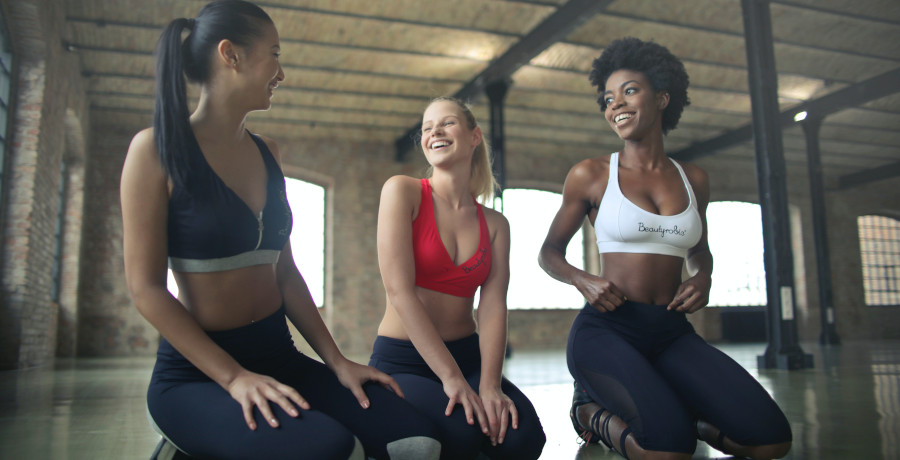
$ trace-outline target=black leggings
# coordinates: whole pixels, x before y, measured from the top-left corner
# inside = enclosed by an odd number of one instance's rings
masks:
[[[207,333],[214,341],[250,371],[271,376],[280,382],[293,387],[309,402],[311,410],[301,410],[298,418],[289,417],[277,404],[269,403],[279,422],[279,428],[272,428],[255,408],[256,430],[250,430],[243,418],[240,404],[225,390],[190,363],[165,340],[161,340],[147,398],[150,418],[160,432],[182,451],[194,457],[222,459],[239,458],[281,459],[285,458],[348,459],[358,438],[368,457],[387,459],[391,443],[400,440],[429,438],[437,451],[437,433],[429,421],[396,395],[377,384],[367,384],[364,388],[371,402],[370,408],[364,410],[349,390],[340,384],[335,374],[322,363],[302,354],[293,346],[283,308],[276,313],[255,323],[232,330]]]
[[[546,438],[534,407],[524,394],[504,377],[501,383],[501,389],[514,403],[519,415],[519,429],[513,429],[510,425],[503,443],[493,447],[489,439],[480,429],[479,424],[468,425],[462,406],[457,406],[449,417],[443,415],[450,400],[444,392],[442,383],[429,367],[410,341],[378,336],[374,343],[373,352],[369,364],[393,376],[403,390],[406,399],[437,426],[441,437],[442,459],[474,459],[481,452],[493,459],[509,459],[526,460],[538,458],[543,448]],[[445,343],[470,386],[477,390],[480,384],[481,372],[481,357],[477,333],[466,338]]]
[[[697,436],[696,421],[702,419],[719,428],[724,435],[741,445],[754,446],[789,442],[792,438],[791,429],[784,414],[763,387],[740,365],[697,335],[683,313],[668,311],[665,306],[649,305],[628,301],[612,312],[602,313],[589,305],[585,306],[574,321],[568,338],[567,359],[570,372],[596,403],[622,418],[632,430],[639,445],[646,450],[692,453],[695,449]]]

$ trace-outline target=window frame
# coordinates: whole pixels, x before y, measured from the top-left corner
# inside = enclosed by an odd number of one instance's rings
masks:
[[[515,287],[512,256],[517,250],[513,245],[516,238],[516,232],[527,226],[517,225],[510,220],[510,250],[511,254],[510,269],[511,278],[507,298],[508,310],[513,311],[573,310],[582,308],[584,304],[583,298],[577,304],[558,306],[517,306],[513,300]],[[531,191],[554,194],[561,202],[562,196],[561,192],[545,188],[525,185],[505,188],[502,203],[502,208],[508,221],[510,191],[514,196],[516,191]],[[589,254],[588,247],[593,240],[589,238],[590,226],[584,225],[580,229],[582,253],[580,269],[587,270],[589,265]],[[577,294],[576,288],[556,280],[541,271],[537,276],[540,282],[545,282],[551,285],[558,285],[562,289],[568,289]],[[541,236],[541,242],[546,234],[552,220],[552,215],[551,218],[539,221],[535,220],[530,221],[530,227],[537,225],[544,227]],[[540,245],[528,249],[526,253],[530,252],[533,267],[538,267],[537,261]],[[553,209],[553,215],[558,210],[558,206]],[[575,243],[574,235],[570,245]],[[597,246],[591,246],[595,251]]]
[[[0,225],[4,225],[6,214],[6,197],[9,183],[8,178],[10,151],[14,131],[15,107],[15,96],[17,92],[17,81],[15,77],[18,63],[14,51],[7,21],[8,14],[4,5],[0,5],[0,61],[6,64],[5,57],[9,59],[8,65],[0,65],[0,88],[3,88],[3,80],[9,81],[6,86],[7,94],[0,93],[0,111],[4,111],[6,116],[5,122],[0,127],[4,131],[0,131]]]
[[[859,241],[860,259],[860,267],[864,302],[866,306],[876,308],[892,308],[900,307],[900,219],[890,216],[875,214],[857,216],[857,232]],[[872,243],[871,238],[864,240],[864,220],[876,220],[872,223],[882,226],[879,230],[887,234],[877,240],[889,247],[894,246],[893,251],[882,251],[866,250],[866,243]],[[889,258],[885,261],[878,260],[888,270],[884,278],[875,278],[886,280],[885,289],[872,292],[870,291],[872,278],[867,273],[870,258],[867,254],[871,255],[876,259]],[[874,296],[880,297],[885,296],[884,303],[872,302]]]

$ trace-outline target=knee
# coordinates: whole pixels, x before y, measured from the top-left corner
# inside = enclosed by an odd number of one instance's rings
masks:
[[[362,444],[359,439],[354,436],[354,446],[353,450],[347,460],[365,460],[365,453]]]
[[[691,454],[675,452],[651,451],[644,451],[639,455],[630,456],[630,458],[635,458],[645,460],[689,460],[694,456]]]
[[[477,458],[484,444],[483,439],[483,435],[478,430],[478,436],[463,436],[443,437],[441,440],[441,458],[449,459],[464,458]]]
[[[388,443],[386,447],[390,458],[395,459],[426,460],[438,460],[441,452],[441,445],[438,440],[430,437],[422,436],[414,436],[412,437],[404,438]]]
[[[539,458],[546,442],[546,436],[542,429],[531,430],[510,435],[513,430],[510,428],[504,441],[500,448],[503,453],[502,458],[530,460]]]
[[[645,439],[645,444],[640,443],[633,433],[626,440],[626,450],[628,458],[646,460],[688,460],[693,457],[693,453],[696,447],[696,438],[690,437],[681,437],[670,439],[656,439],[652,443]]]

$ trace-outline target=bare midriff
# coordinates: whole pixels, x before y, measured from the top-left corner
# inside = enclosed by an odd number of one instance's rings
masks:
[[[443,341],[451,341],[468,337],[476,331],[476,324],[473,312],[474,298],[460,297],[423,288],[417,286],[414,291],[424,307],[425,311],[437,329]],[[409,336],[397,311],[387,298],[387,306],[385,315],[378,329],[378,335],[404,340],[409,340]]]
[[[204,330],[213,331],[228,330],[247,325],[271,315],[279,309],[282,303],[282,296],[276,280],[275,265],[266,264],[219,272],[201,273],[187,273],[175,272],[175,277],[179,285],[179,299]]]
[[[667,305],[672,301],[681,282],[684,259],[675,256],[639,253],[607,253],[601,255],[601,262],[602,268],[600,276],[616,285],[619,289],[629,300],[641,303],[657,305]]]

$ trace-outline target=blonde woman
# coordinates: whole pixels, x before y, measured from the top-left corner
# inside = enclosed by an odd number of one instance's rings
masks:
[[[506,297],[509,280],[509,224],[502,214],[477,204],[476,199],[488,200],[497,186],[491,173],[489,151],[469,107],[453,98],[438,98],[429,105],[423,114],[420,145],[430,166],[427,179],[393,176],[383,187],[379,211],[377,235],[379,264],[387,294],[387,309],[379,327],[370,364],[395,378],[409,401],[438,427],[442,445],[442,459],[475,458],[481,452],[491,458],[534,459],[539,456],[546,439],[535,410],[523,393],[501,375],[507,340],[507,312]],[[475,315],[473,298],[480,287],[479,306]]]

